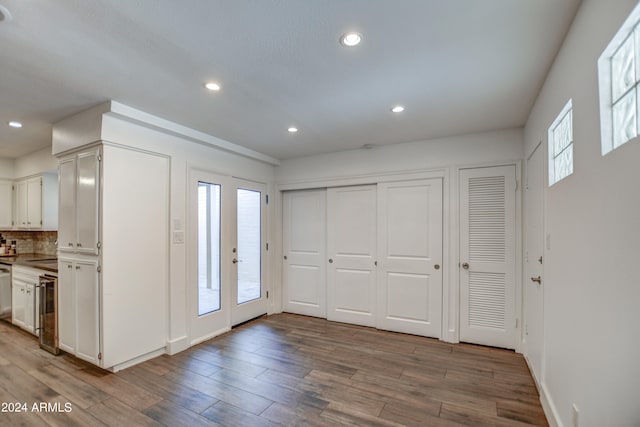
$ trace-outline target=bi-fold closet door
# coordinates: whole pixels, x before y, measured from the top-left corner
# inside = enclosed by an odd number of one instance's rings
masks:
[[[437,179],[419,180],[313,190],[287,192],[284,196],[284,311],[327,318],[331,320],[432,337],[441,337],[442,289],[442,179]]]

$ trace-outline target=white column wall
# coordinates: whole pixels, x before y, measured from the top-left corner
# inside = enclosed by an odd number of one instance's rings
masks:
[[[542,373],[538,373],[552,424],[573,426],[572,404],[578,406],[580,427],[640,425],[637,388],[640,381],[640,345],[638,341],[640,288],[637,267],[640,256],[640,191],[638,187],[640,180],[640,142],[637,138],[605,156],[601,154],[597,60],[635,5],[637,0],[583,0],[571,28],[542,88],[525,128],[525,157],[530,155],[541,139],[547,154],[546,131],[569,98],[573,98],[574,171],[572,175],[549,189],[545,165],[545,235],[549,245],[544,254],[544,301],[545,335]]]
[[[186,231],[188,215],[187,204],[188,171],[192,167],[251,180],[267,183],[269,191],[272,192],[274,176],[273,166],[254,160],[198,143],[114,117],[105,114],[102,120],[102,139],[108,141],[167,155],[171,157],[170,208],[170,224],[166,224],[173,232],[174,220],[178,220]],[[148,260],[148,262],[169,262],[170,267],[169,312],[169,335],[168,352],[175,353],[188,347],[188,319],[187,288],[188,284],[187,259],[187,244],[170,243],[170,260]],[[267,279],[271,274],[271,262],[267,262]],[[273,222],[273,216],[268,207],[268,221]],[[267,232],[267,242],[271,239],[270,231],[273,227],[269,226]],[[273,299],[270,299],[270,312],[272,312]],[[131,175],[135,181],[135,170]],[[273,284],[267,283],[268,290]]]

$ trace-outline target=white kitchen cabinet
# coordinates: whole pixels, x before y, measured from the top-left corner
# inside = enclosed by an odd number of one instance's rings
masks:
[[[13,265],[12,282],[12,323],[37,336],[39,322],[38,316],[39,296],[37,290],[41,271],[31,268]]]
[[[92,363],[100,365],[100,340],[99,267],[98,258],[59,258],[58,285],[58,331],[59,347],[63,350]]]
[[[21,229],[38,229],[53,230],[57,229],[58,215],[58,182],[56,174],[48,173],[17,181],[15,184],[16,198],[16,214],[15,225]]]
[[[59,345],[62,350],[107,369],[117,370],[138,360],[162,354],[166,346],[167,332],[166,312],[167,308],[168,270],[161,262],[168,258],[169,190],[170,161],[168,157],[105,143],[90,145],[74,153],[67,153],[59,159],[60,189],[59,195],[60,215],[58,238],[59,276]]]
[[[7,180],[0,180],[0,229],[9,229],[13,227],[13,213],[14,185],[13,181]]]
[[[25,322],[25,285],[23,282],[14,279],[12,283],[12,323],[17,326],[24,328]]]
[[[93,148],[61,159],[59,165],[59,175],[60,179],[59,200],[60,218],[58,240],[58,249],[63,252],[71,252],[97,255],[99,251],[99,200],[100,178],[100,165],[101,153],[99,148]]]

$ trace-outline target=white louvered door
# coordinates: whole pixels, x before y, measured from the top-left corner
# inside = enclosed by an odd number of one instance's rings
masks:
[[[460,341],[505,348],[515,348],[515,237],[516,225],[515,218],[516,172],[515,165],[507,166],[467,169],[460,170]]]

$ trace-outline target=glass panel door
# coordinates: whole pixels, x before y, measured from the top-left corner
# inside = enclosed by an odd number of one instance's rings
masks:
[[[261,192],[247,189],[237,189],[237,267],[238,271],[237,284],[237,304],[241,304],[261,298]]]
[[[233,218],[224,211],[224,206],[232,206],[225,202],[231,196],[225,193],[229,188],[227,178],[198,170],[191,170],[189,182],[189,209],[186,240],[188,247],[188,301],[190,322],[189,333],[191,344],[197,343],[219,334],[229,329],[229,298],[231,294],[229,283],[229,270],[224,266],[231,262],[224,248],[229,248],[229,227],[223,224]],[[174,242],[180,226],[174,222]]]
[[[232,311],[232,324],[237,324],[261,315],[267,312],[263,265],[265,246],[264,236],[265,224],[265,188],[263,184],[254,183],[246,181],[236,180],[235,192],[236,202],[236,239],[232,251],[235,277],[234,304]]]

